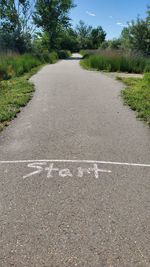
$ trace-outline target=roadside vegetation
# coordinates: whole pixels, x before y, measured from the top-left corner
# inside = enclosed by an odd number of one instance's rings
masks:
[[[21,108],[25,106],[31,98],[34,90],[34,86],[28,81],[29,75],[29,74],[24,75],[18,78],[13,78],[10,80],[2,81],[0,84],[0,131],[7,125],[9,124],[9,121],[15,118],[17,113],[20,112]]]
[[[135,78],[117,78],[126,84],[128,86],[122,92],[122,96],[125,103],[129,105],[131,109],[137,111],[137,117],[145,121],[150,125],[150,6],[148,6],[147,12],[147,16],[145,20],[139,18],[135,21],[130,22],[123,30],[121,34],[120,38],[112,40],[105,40],[100,44],[98,49],[91,49],[87,45],[87,49],[83,49],[79,52],[82,54],[83,58],[80,63],[82,67],[89,70],[93,70],[111,72],[120,72],[145,74],[143,79]]]
[[[140,73],[142,73],[150,68],[150,57],[149,59],[143,56],[134,55],[134,54],[127,52],[126,53],[122,51],[110,50],[102,50],[100,49],[96,51],[82,52],[81,52],[84,57],[84,58],[81,62],[81,66],[82,66],[87,69],[98,70],[98,71],[117,72]]]
[[[28,102],[31,98],[34,91],[34,86],[29,81],[30,76],[38,70],[42,66],[45,64],[52,64],[58,61],[58,59],[65,59],[71,56],[71,52],[67,49],[61,43],[64,38],[64,34],[60,39],[60,32],[58,22],[61,23],[61,36],[67,26],[69,21],[68,12],[73,6],[71,1],[57,1],[53,3],[46,3],[40,0],[35,2],[28,0],[21,1],[19,0],[10,1],[6,0],[2,0],[0,4],[0,130],[2,130],[16,115]],[[38,27],[41,28],[39,32],[37,31]],[[43,10],[43,2],[45,6]],[[35,26],[37,30],[34,30]],[[47,30],[51,28],[51,31]],[[58,31],[59,33],[59,39],[58,36]]]
[[[133,110],[137,112],[137,117],[140,118],[145,121],[150,125],[150,73],[145,73],[144,77],[143,79],[135,78],[121,78],[119,77],[118,79],[125,83],[127,86],[127,88],[122,91],[122,96],[126,105],[127,103],[131,108]]]
[[[47,63],[51,64],[55,63],[59,59],[67,58],[70,56],[70,52],[66,51],[59,51],[59,53],[53,52],[49,53],[45,53],[38,55],[26,54],[22,55],[14,54],[5,54],[0,56],[0,132],[4,127],[4,126],[8,125],[11,120],[15,118],[18,112],[20,112],[21,108],[25,106],[31,98],[33,94],[34,90],[34,85],[28,80],[34,73],[38,71],[40,67]]]
[[[20,76],[28,72],[33,68],[38,66],[42,64],[49,63],[55,63],[58,59],[58,54],[54,52],[50,53],[45,53],[37,55],[27,54],[22,55],[14,54],[1,54],[0,57],[0,80],[4,80]]]

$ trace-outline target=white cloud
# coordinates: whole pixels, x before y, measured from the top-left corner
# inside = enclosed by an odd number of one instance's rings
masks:
[[[87,11],[86,10],[86,15],[87,13],[90,17],[91,16],[95,17],[96,15],[94,13]]]
[[[116,24],[121,27],[127,27],[127,24],[125,24],[121,22],[117,22]]]

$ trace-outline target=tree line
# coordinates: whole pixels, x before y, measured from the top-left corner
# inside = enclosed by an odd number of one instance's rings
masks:
[[[51,51],[65,49],[63,50],[77,51],[84,49],[96,49],[100,48],[105,49],[123,49],[137,51],[145,55],[150,55],[150,7],[147,8],[147,16],[145,20],[138,17],[137,20],[130,22],[127,27],[124,28],[121,34],[120,38],[108,41],[106,38],[106,33],[102,27],[100,26],[94,28],[87,25],[81,20],[75,29],[71,25],[71,21],[69,15],[70,10],[75,7],[73,0],[0,0],[0,50],[2,51],[9,50],[21,53],[36,51]]]

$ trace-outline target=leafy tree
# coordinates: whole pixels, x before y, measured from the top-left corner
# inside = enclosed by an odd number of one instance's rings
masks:
[[[37,0],[36,2],[34,15],[33,18],[34,22],[38,27],[42,28],[44,32],[48,33],[49,46],[49,50],[51,50],[57,48],[58,41],[57,39],[62,27],[66,27],[66,29],[69,25],[69,21],[70,21],[68,14],[70,10],[70,9],[74,7],[73,2],[72,0]]]
[[[130,37],[130,31],[128,27],[127,27],[123,28],[123,29],[121,33],[120,40],[121,40],[121,44],[122,48],[126,49],[130,49],[131,48]]]
[[[102,28],[100,25],[99,27],[92,29],[91,34],[90,32],[90,37],[92,44],[92,48],[94,49],[98,49],[103,42],[105,41],[106,33]]]
[[[39,54],[44,52],[48,52],[48,44],[49,46],[48,34],[44,32],[45,33],[41,32],[36,32],[34,36],[33,45],[33,49],[34,53],[35,53]]]
[[[148,6],[147,9],[147,16],[146,20],[149,28],[150,28],[150,6]]]
[[[102,45],[101,43],[100,48],[105,50],[106,49],[109,47],[109,41],[104,40],[106,41],[102,42]]]
[[[121,47],[121,41],[118,37],[118,39],[116,38],[114,39],[109,41],[109,45],[108,48],[116,50],[119,50]]]
[[[3,42],[2,41],[3,46],[9,48],[7,49],[12,49],[16,50],[20,52],[24,52],[30,48],[31,46],[31,18],[34,5],[33,1],[31,0],[1,0],[0,3],[0,37]]]
[[[132,49],[137,51],[141,52],[146,55],[150,54],[150,30],[147,21],[145,21],[141,19],[138,17],[136,21],[132,21],[129,26],[128,28],[129,30],[129,34],[128,39],[129,37],[129,42],[130,44]]]
[[[92,29],[92,26],[89,26],[85,24],[81,19],[79,22],[79,23],[76,28],[78,36],[78,40],[80,48],[81,49],[85,49],[92,48],[92,42],[90,38],[91,33]]]
[[[71,28],[68,28],[66,31],[65,29],[61,32],[60,37],[60,41],[59,45],[60,49],[69,50],[72,52],[75,52],[79,51],[79,44],[76,31]]]

